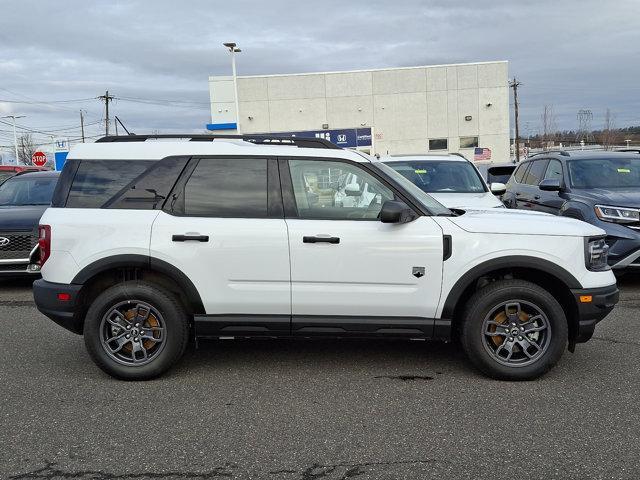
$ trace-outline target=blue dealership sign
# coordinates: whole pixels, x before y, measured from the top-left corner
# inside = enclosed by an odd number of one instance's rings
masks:
[[[317,130],[307,131],[277,132],[269,134],[279,136],[309,138],[320,138],[328,140],[340,147],[347,148],[368,147],[372,146],[372,129],[368,127],[366,128],[338,129]]]

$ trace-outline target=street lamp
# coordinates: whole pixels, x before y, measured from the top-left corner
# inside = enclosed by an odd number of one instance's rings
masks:
[[[242,51],[235,42],[226,42],[222,44],[229,50],[231,56],[232,70],[234,89],[235,102],[236,116],[236,129],[238,134],[241,134],[240,123],[239,102],[238,97],[237,76],[236,71],[235,54]]]
[[[15,151],[15,157],[16,165],[19,164],[18,153],[17,139],[16,132],[16,124],[15,122],[16,118],[25,118],[24,114],[20,116],[10,115],[5,115],[7,116],[0,117],[1,118],[12,118],[13,128],[14,145]]]

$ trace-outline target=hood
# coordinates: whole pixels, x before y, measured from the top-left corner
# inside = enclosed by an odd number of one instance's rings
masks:
[[[468,208],[479,209],[492,208],[499,207],[503,209],[504,205],[496,196],[489,192],[475,193],[429,193],[429,195],[448,208],[458,208],[463,209]]]
[[[605,234],[604,230],[582,221],[566,217],[556,216],[540,212],[533,212],[511,209],[492,209],[490,210],[467,210],[463,215],[456,217],[448,217],[454,224],[467,231],[477,233],[536,235],[573,236],[596,236]]]
[[[35,230],[39,223],[41,217],[48,206],[44,205],[40,206],[12,206],[0,207],[0,232],[23,231],[30,231]]]
[[[572,189],[571,194],[573,198],[577,197],[581,197],[594,204],[602,204],[611,206],[615,206],[636,208],[640,208],[640,189],[609,189],[594,188],[590,189]]]

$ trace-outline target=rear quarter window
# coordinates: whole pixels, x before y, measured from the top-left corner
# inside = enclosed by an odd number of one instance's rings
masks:
[[[521,164],[517,169],[514,174],[514,178],[517,183],[522,183],[525,174],[527,170],[530,165],[530,162],[526,162],[528,163]]]
[[[66,203],[66,208],[101,208],[113,197],[157,161],[114,160],[81,160],[70,187]]]

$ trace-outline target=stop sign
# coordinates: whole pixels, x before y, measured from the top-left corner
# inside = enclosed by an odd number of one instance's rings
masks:
[[[47,158],[45,153],[40,151],[37,151],[33,153],[32,158],[32,163],[36,166],[41,167],[45,165],[47,161]]]

